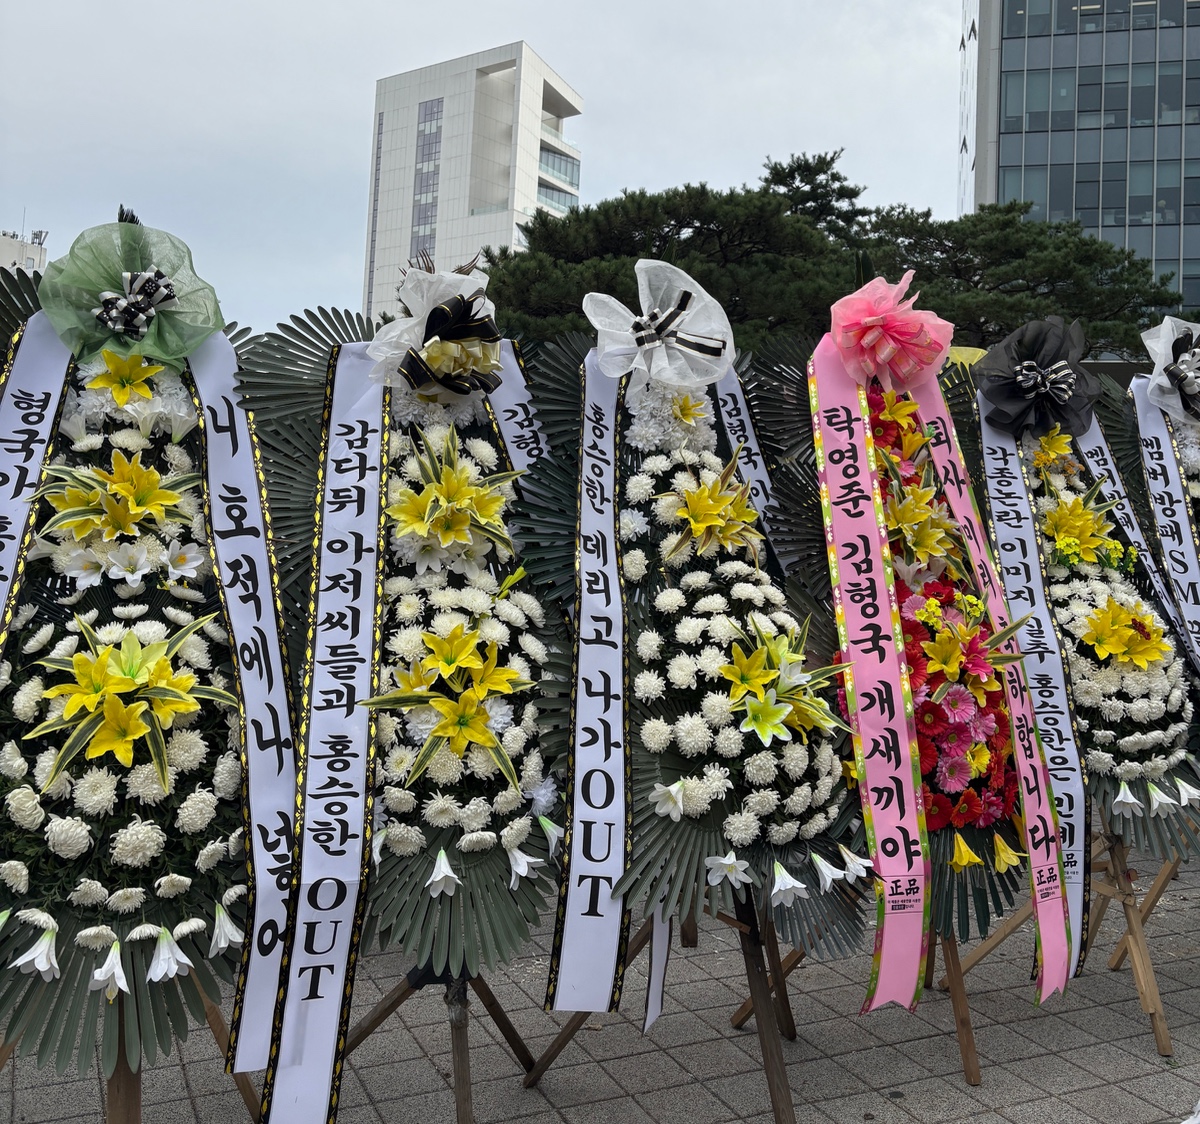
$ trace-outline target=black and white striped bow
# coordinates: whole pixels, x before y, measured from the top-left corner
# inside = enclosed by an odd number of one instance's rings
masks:
[[[667,342],[699,354],[715,358],[721,357],[726,347],[726,340],[686,333],[674,326],[685,314],[694,294],[686,290],[681,292],[675,304],[665,312],[655,308],[647,314],[633,318],[630,330],[638,349],[651,350],[662,346]]]
[[[154,316],[159,312],[174,305],[176,296],[172,282],[162,271],[152,266],[149,270],[122,273],[123,293],[107,291],[100,293],[101,305],[91,311],[102,325],[115,333],[137,339],[144,337]]]
[[[1057,361],[1048,368],[1042,368],[1034,360],[1025,360],[1014,368],[1014,377],[1017,384],[1022,390],[1025,398],[1030,399],[1048,395],[1061,404],[1065,404],[1071,397],[1074,392],[1077,377],[1067,360]]]

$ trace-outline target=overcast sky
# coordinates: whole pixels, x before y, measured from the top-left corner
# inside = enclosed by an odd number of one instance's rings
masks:
[[[263,329],[308,305],[361,306],[375,79],[524,38],[584,98],[584,112],[566,131],[582,147],[582,199],[592,203],[628,188],[658,189],[700,180],[720,189],[756,181],[764,158],[844,148],[843,169],[873,205],[902,201],[950,218],[955,206],[960,0],[461,0],[368,2],[364,0],[206,0],[202,3],[147,2],[110,8],[83,0],[0,2],[0,39],[7,71],[0,77],[0,228],[45,229],[51,259],[63,255],[82,228],[114,220],[118,202],[133,207],[147,224],[169,230],[191,245],[198,273],[216,287],[226,316]]]

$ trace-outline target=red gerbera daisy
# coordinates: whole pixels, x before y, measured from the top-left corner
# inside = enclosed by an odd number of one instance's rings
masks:
[[[960,828],[973,823],[978,819],[983,809],[982,801],[976,792],[969,787],[960,794],[951,812],[950,819],[954,826]]]
[[[941,706],[930,701],[923,704],[918,708],[915,715],[917,728],[920,734],[933,739],[947,730],[948,724]]]
[[[953,602],[957,589],[952,582],[940,580],[932,580],[925,583],[922,590],[923,596],[936,598],[943,605],[949,604]]]
[[[931,793],[926,797],[926,826],[929,831],[936,831],[947,827],[950,823],[954,805],[948,797],[940,793]]]
[[[919,734],[918,739],[918,744],[920,760],[920,766],[922,775],[928,774],[935,770],[938,762],[938,754],[936,746],[932,741]]]
[[[910,684],[911,689],[915,692],[926,683],[928,676],[928,661],[923,655],[916,658],[911,657],[907,660]]]
[[[1004,816],[1007,818],[1012,816],[1018,798],[1018,783],[1015,771],[1006,775],[1003,795],[1004,803]]]
[[[873,440],[876,446],[890,449],[894,447],[898,441],[900,432],[897,423],[890,421],[886,421],[874,413],[871,418],[871,431]]]

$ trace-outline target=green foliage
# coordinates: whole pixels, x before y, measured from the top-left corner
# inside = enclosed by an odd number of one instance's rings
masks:
[[[1028,202],[981,207],[980,211],[951,220],[934,220],[929,212],[900,205],[881,209],[872,216],[867,244],[877,272],[894,281],[907,269],[915,269],[914,288],[921,289],[921,305],[955,324],[956,345],[988,348],[1026,322],[1055,315],[1082,321],[1094,356],[1107,351],[1131,358],[1144,356],[1139,332],[1161,318],[1161,309],[1178,305],[1178,294],[1169,287],[1170,274],[1154,278],[1149,260],[1084,233],[1080,224],[1027,222]]]

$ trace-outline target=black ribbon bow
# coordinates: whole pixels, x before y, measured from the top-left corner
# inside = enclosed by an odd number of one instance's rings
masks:
[[[665,313],[656,308],[646,315],[634,318],[630,330],[638,347],[657,347],[669,341],[677,346],[709,357],[718,358],[723,354],[727,342],[723,339],[687,333],[674,326],[688,309],[693,296],[692,292],[684,290],[673,305]]]
[[[467,296],[455,296],[435,307],[427,316],[422,343],[427,345],[434,337],[447,342],[458,342],[477,339],[486,343],[496,343],[502,338],[493,317],[476,313],[476,301],[481,309],[485,298],[481,288]],[[417,348],[410,348],[400,361],[398,369],[412,388],[420,393],[432,393],[442,389],[465,395],[477,390],[490,392],[500,385],[501,379],[497,372],[467,371],[448,374],[436,371],[427,363]]]
[[[1079,363],[1088,345],[1078,320],[1067,327],[1059,316],[1027,323],[989,350],[974,368],[975,379],[986,401],[993,407],[986,414],[987,422],[1017,437],[1028,430],[1036,437],[1043,437],[1055,425],[1074,437],[1084,434],[1091,424],[1094,405],[1102,387],[1098,379]]]
[[[1200,378],[1196,373],[1200,366],[1200,355],[1196,354],[1196,342],[1190,329],[1185,329],[1182,335],[1175,338],[1172,344],[1172,362],[1165,365],[1164,372],[1174,389],[1178,392],[1182,408],[1192,418],[1200,420]]]
[[[117,334],[129,336],[135,339],[142,339],[149,329],[150,322],[157,313],[174,305],[176,294],[171,280],[160,270],[152,266],[149,270],[122,273],[122,293],[107,291],[100,293],[100,306],[91,310],[98,321],[105,327]]]

